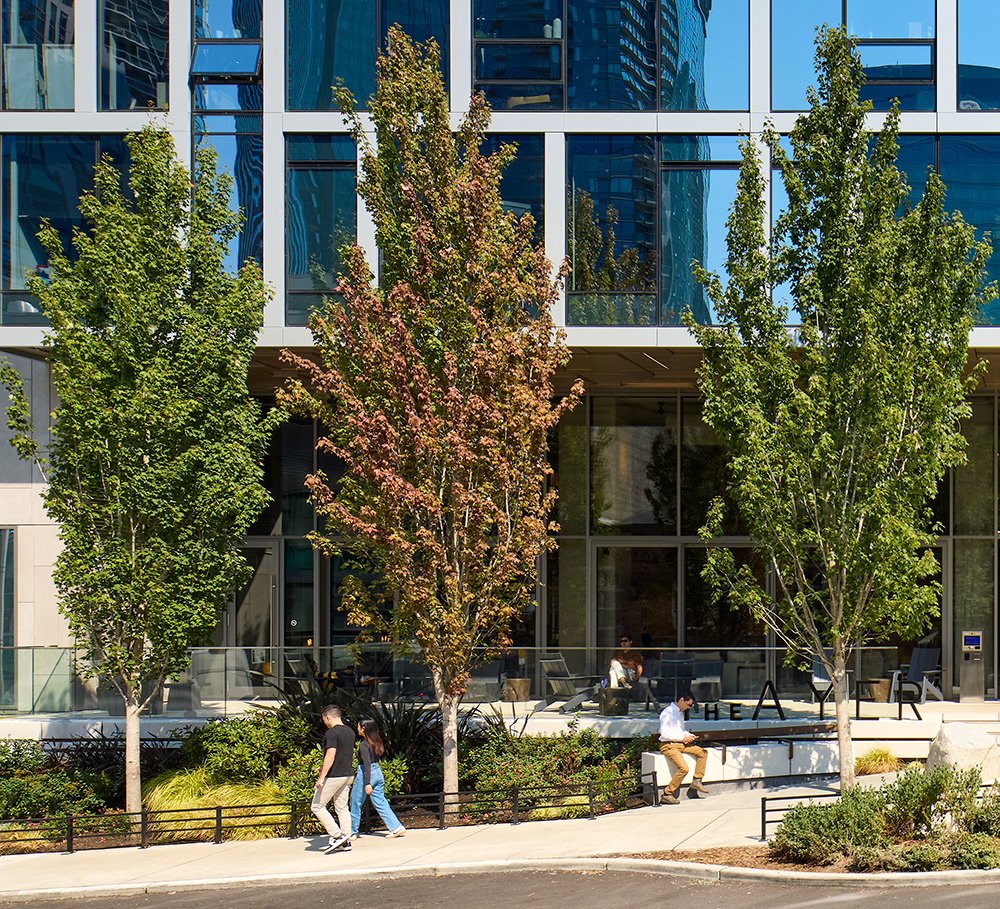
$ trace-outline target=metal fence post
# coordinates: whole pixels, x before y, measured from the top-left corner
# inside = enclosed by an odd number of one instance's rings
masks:
[[[512,788],[512,824],[516,825],[519,824],[519,791],[517,787]]]
[[[222,806],[217,806],[215,810],[215,829],[214,844],[222,844]]]
[[[439,829],[445,829],[446,824],[445,817],[445,794],[442,790],[439,797],[439,813],[440,811]]]
[[[766,842],[766,834],[767,812],[766,806],[767,800],[767,796],[761,798],[761,840]]]
[[[588,780],[587,785],[589,809],[589,818],[593,820],[595,816],[594,807],[594,798],[593,785],[592,781]]]
[[[149,844],[148,831],[147,816],[147,812],[145,808],[140,809],[140,848],[146,848]]]
[[[293,839],[297,837],[297,804],[293,802],[294,803],[290,803],[290,816],[288,837]]]
[[[74,850],[73,837],[74,839],[73,820],[73,816],[70,814],[66,814],[66,840],[67,852],[72,853]]]

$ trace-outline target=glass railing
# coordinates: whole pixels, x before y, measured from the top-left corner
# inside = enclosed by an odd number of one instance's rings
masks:
[[[0,713],[37,714],[71,712],[78,709],[77,675],[73,649],[56,647],[0,647]]]
[[[243,712],[253,704],[279,701],[283,691],[307,691],[312,681],[380,700],[404,699],[432,703],[436,700],[430,671],[415,653],[398,655],[387,642],[322,648],[212,647],[192,649],[190,667],[165,685],[150,705],[150,714],[174,717],[207,717]],[[829,679],[817,661],[786,665],[786,648],[662,648],[641,646],[643,687],[661,704],[690,689],[700,701],[757,700],[769,680],[780,698],[815,700],[829,688]],[[38,714],[84,712],[117,717],[123,715],[122,697],[107,683],[81,682],[72,648],[1,648],[0,653],[0,714]],[[474,666],[464,700],[468,704],[502,700],[539,701],[556,693],[553,680],[563,678],[582,689],[607,677],[613,648],[512,648],[504,657]],[[858,681],[888,680],[899,666],[896,647],[864,647],[854,653],[848,667],[852,695]]]

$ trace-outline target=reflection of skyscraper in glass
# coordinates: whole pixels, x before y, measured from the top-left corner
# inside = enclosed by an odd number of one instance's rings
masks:
[[[201,113],[210,109],[235,113],[227,133],[236,132],[231,141],[216,133],[215,140],[206,132],[206,141],[218,148],[220,169],[231,165],[236,199],[234,207],[241,209],[244,220],[235,244],[235,262],[232,257],[234,251],[231,245],[225,267],[236,270],[250,257],[261,265],[263,256],[262,165],[263,158],[262,123],[262,88],[259,75],[254,81],[237,84],[234,105],[231,94],[220,93],[217,101],[208,101],[211,92],[201,92],[201,86],[196,86],[195,107]],[[237,39],[261,39],[262,0],[194,0],[194,37],[218,40]],[[206,122],[213,124],[219,118],[209,118]]]
[[[660,0],[660,107],[665,110],[706,110],[704,62],[707,21],[711,10],[712,0]]]
[[[169,13],[167,0],[121,0],[116,4],[105,4],[103,9],[104,23],[102,106],[112,110],[139,108],[149,105],[165,108],[167,100],[168,55],[169,43]]]
[[[261,38],[262,0],[194,0],[194,34],[196,38]]]
[[[696,283],[691,273],[692,260],[706,264],[709,194],[711,171],[699,168],[697,162],[710,161],[710,146],[706,136],[691,137],[685,157],[692,164],[686,168],[667,168],[662,172],[661,212],[661,277],[660,282],[661,324],[678,324],[685,309],[689,307],[698,323],[707,324],[712,321],[703,286]],[[712,0],[661,0],[661,42],[660,53],[661,107],[665,109],[690,110],[706,110],[704,70],[706,31]]]
[[[320,110],[335,109],[332,88],[340,78],[362,108],[374,89],[376,47],[376,8],[373,0],[288,0],[288,107],[295,110]]]
[[[655,40],[656,0],[586,0],[569,5],[568,107],[577,110],[642,110],[655,108],[656,80],[656,51]]]

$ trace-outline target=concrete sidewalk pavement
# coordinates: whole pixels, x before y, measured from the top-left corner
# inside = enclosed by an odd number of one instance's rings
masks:
[[[34,898],[83,897],[266,884],[310,882],[376,875],[425,874],[473,865],[486,869],[511,863],[577,859],[607,855],[759,844],[761,795],[809,796],[831,791],[828,785],[801,786],[716,793],[705,799],[685,799],[677,806],[646,807],[587,819],[577,819],[410,830],[401,838],[389,839],[382,835],[363,835],[350,851],[324,856],[325,836],[207,844],[203,843],[36,854],[0,856],[0,901]]]

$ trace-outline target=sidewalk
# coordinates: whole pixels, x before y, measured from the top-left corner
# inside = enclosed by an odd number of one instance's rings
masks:
[[[646,807],[595,818],[431,829],[412,829],[402,838],[388,839],[380,835],[363,836],[348,853],[323,854],[326,836],[206,844],[202,843],[59,853],[0,856],[0,900],[128,895],[155,891],[204,889],[272,883],[302,883],[355,877],[439,873],[479,864],[484,871],[518,861],[568,860],[604,855],[759,844],[761,795],[809,795],[830,790],[825,784],[717,794],[676,806]]]

